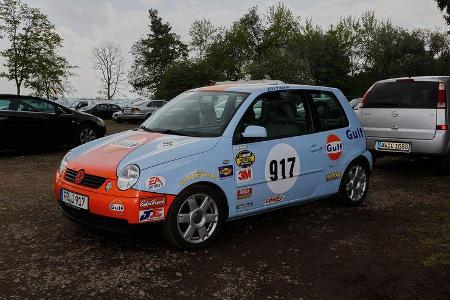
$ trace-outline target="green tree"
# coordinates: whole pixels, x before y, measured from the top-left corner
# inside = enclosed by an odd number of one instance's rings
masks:
[[[129,75],[130,79],[130,83],[133,87],[135,91],[142,95],[153,95],[164,73],[171,64],[178,60],[187,58],[188,52],[188,46],[181,41],[180,36],[172,32],[172,28],[169,23],[163,23],[162,19],[158,16],[158,11],[150,8],[149,13],[150,24],[149,26],[150,32],[145,36],[140,39],[132,46],[131,53],[133,57],[132,69]]]
[[[214,80],[215,81],[224,79],[221,74],[205,61],[194,61],[186,60],[173,63],[166,71],[162,77],[155,94],[155,98],[169,100],[181,93],[187,90],[207,85],[210,80]]]
[[[233,23],[230,28],[223,34],[217,37],[217,41],[211,44],[207,52],[206,60],[210,65],[221,73],[223,77],[229,80],[237,80],[245,78],[247,74],[246,70],[251,62],[259,55],[259,45],[260,47],[263,32],[261,20],[257,12],[257,8],[253,7],[241,18]]]
[[[190,44],[192,49],[195,53],[197,59],[202,60],[200,59],[205,59],[207,51],[211,44],[215,42],[221,33],[221,29],[216,27],[212,24],[210,20],[204,18],[199,20],[195,20],[192,24],[189,31],[190,39],[191,39]]]
[[[62,45],[62,39],[56,32],[54,26],[42,12],[38,9],[32,8],[18,0],[4,0],[0,2],[0,32],[10,41],[10,47],[0,52],[5,59],[5,63],[6,71],[0,74],[4,78],[14,81],[16,85],[17,94],[20,94],[23,86],[27,86],[37,91],[43,88],[37,84],[43,82],[42,78],[54,78],[53,83],[67,77],[70,66],[65,59],[55,53]]]
[[[436,0],[437,3],[440,10],[444,13],[444,17],[448,25],[449,24],[450,26],[450,0]]]

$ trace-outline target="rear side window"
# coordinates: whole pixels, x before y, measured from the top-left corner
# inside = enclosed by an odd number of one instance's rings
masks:
[[[0,110],[13,110],[11,103],[11,100],[7,99],[0,99]]]
[[[317,120],[317,131],[325,131],[348,127],[348,120],[344,111],[339,101],[332,92],[319,91],[309,91],[312,99],[312,107],[313,113]]]
[[[365,108],[436,108],[437,95],[439,84],[438,82],[423,81],[399,81],[395,82],[378,83],[374,86],[368,95],[364,105]]]

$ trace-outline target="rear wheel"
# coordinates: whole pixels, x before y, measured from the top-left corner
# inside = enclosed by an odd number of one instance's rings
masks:
[[[345,205],[351,206],[355,206],[359,205],[364,201],[367,196],[369,185],[369,171],[367,165],[358,159],[357,161],[352,162],[345,172],[342,178],[339,193],[339,197]]]
[[[220,194],[216,192],[213,188],[203,185],[197,185],[188,188],[178,195],[168,213],[163,231],[165,237],[167,241],[176,247],[184,249],[198,249],[206,246],[216,239],[224,221],[225,215],[225,209]]]

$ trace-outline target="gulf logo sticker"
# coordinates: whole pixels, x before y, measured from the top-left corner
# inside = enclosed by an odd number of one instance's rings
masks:
[[[327,141],[326,150],[328,157],[332,160],[337,160],[341,157],[343,150],[343,144],[339,136],[332,134],[328,136]]]

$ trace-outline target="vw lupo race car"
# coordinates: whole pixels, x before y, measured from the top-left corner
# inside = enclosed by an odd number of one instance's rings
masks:
[[[240,84],[203,87],[185,92],[172,100],[136,129],[113,135],[79,146],[65,155],[55,176],[54,191],[64,214],[71,219],[80,223],[116,230],[124,225],[162,222],[164,235],[170,243],[180,248],[191,249],[202,247],[215,239],[225,221],[320,198],[336,195],[348,205],[358,205],[366,198],[372,164],[371,154],[366,150],[365,134],[358,119],[342,93],[333,88],[291,85]],[[224,109],[215,109],[220,104]]]

